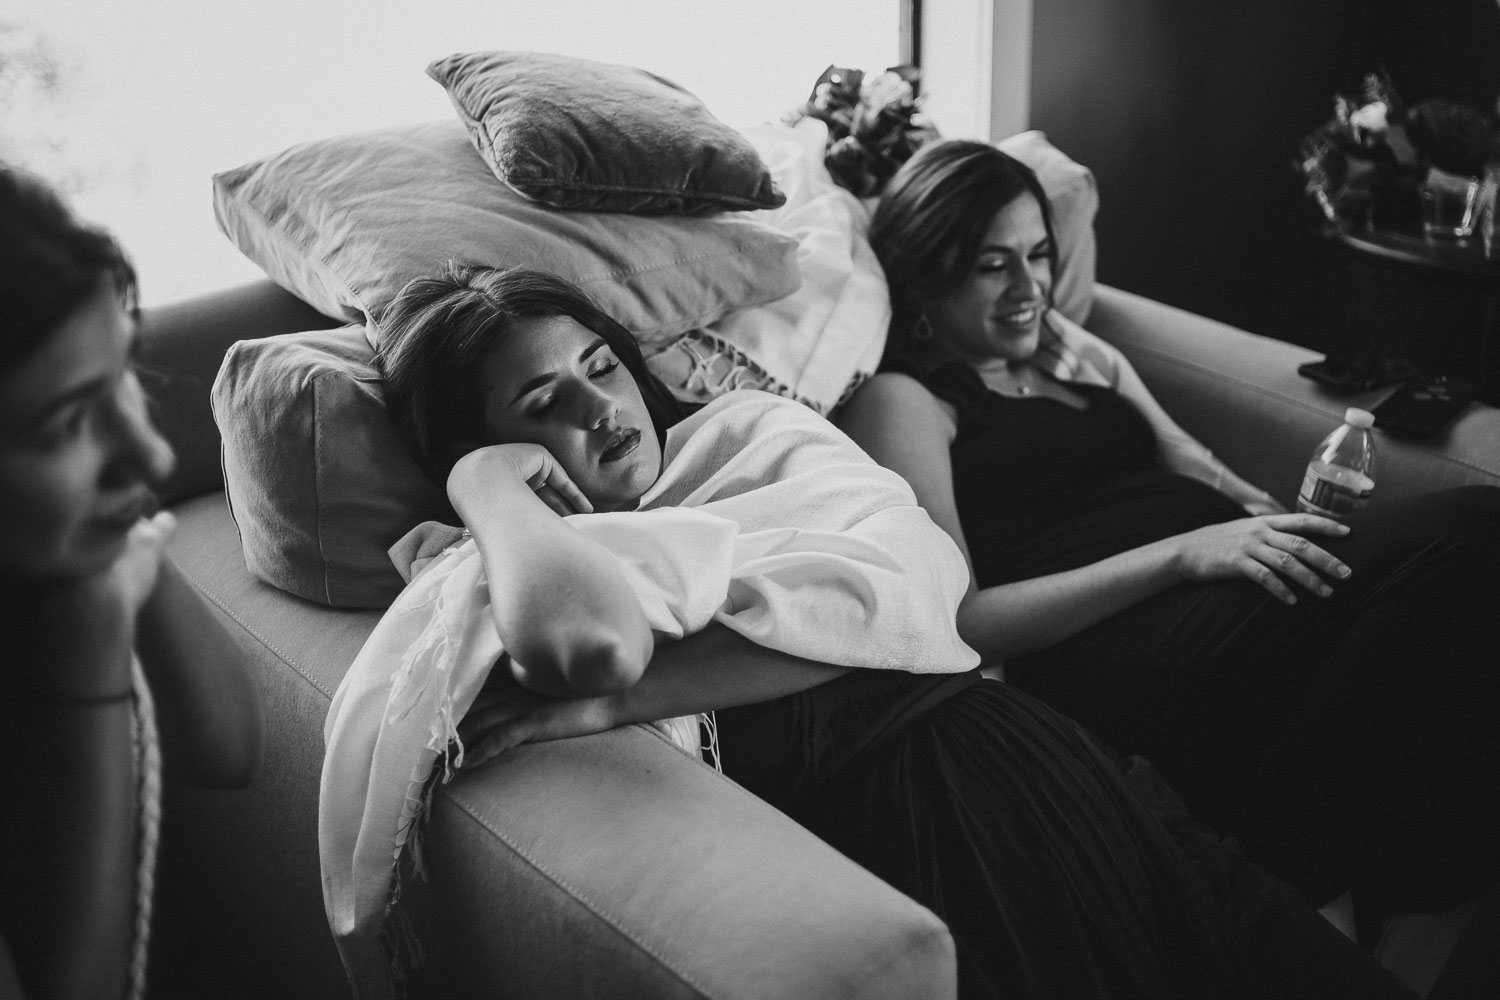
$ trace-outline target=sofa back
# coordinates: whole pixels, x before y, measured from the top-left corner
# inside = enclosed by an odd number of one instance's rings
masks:
[[[346,322],[326,317],[267,279],[161,306],[142,309],[140,335],[141,365],[152,400],[153,416],[177,452],[177,466],[164,491],[164,502],[169,503],[223,488],[219,433],[211,413],[209,392],[227,349],[238,340],[338,326]]]

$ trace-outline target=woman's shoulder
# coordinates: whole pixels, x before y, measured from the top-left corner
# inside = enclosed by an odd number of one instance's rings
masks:
[[[852,407],[873,407],[903,409],[911,407],[926,408],[937,406],[941,399],[917,372],[900,369],[878,371],[858,387],[840,412],[846,412]]]
[[[868,447],[878,438],[897,433],[904,437],[923,437],[926,430],[934,438],[950,444],[957,430],[957,411],[952,403],[938,395],[916,375],[903,371],[881,371],[866,381],[834,416],[835,423],[858,442]]]

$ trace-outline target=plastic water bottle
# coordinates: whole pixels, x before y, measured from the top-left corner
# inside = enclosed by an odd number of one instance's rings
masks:
[[[1364,505],[1374,489],[1374,443],[1371,431],[1375,418],[1369,411],[1352,407],[1345,412],[1345,422],[1331,433],[1317,446],[1307,467],[1297,501],[1297,510],[1338,519]]]

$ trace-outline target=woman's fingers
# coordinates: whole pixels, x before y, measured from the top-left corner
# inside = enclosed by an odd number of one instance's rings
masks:
[[[577,485],[571,480],[560,464],[553,460],[551,472],[547,479],[546,484],[557,492],[572,505],[575,510],[582,513],[591,513],[594,509],[592,504]]]
[[[555,513],[562,517],[566,517],[580,512],[559,492],[550,485],[545,483],[533,489],[536,495]]]
[[[1259,519],[1265,524],[1278,531],[1299,534],[1318,534],[1339,537],[1349,534],[1349,526],[1331,518],[1309,513],[1289,513],[1283,514],[1267,515]]]
[[[507,750],[525,743],[546,741],[595,734],[615,727],[617,721],[610,698],[554,699],[533,695],[526,699],[510,700],[470,712],[459,726],[459,735],[465,746],[464,768],[474,767]]]
[[[564,516],[576,513],[590,513],[594,510],[591,502],[573,482],[561,465],[544,449],[538,449],[538,468],[527,480],[529,486],[555,511]],[[558,499],[560,503],[555,503],[549,497]]]
[[[1274,532],[1267,536],[1263,545],[1251,554],[1258,566],[1252,576],[1275,596],[1288,603],[1296,603],[1295,593],[1284,585],[1283,577],[1316,594],[1327,598],[1333,591],[1328,579],[1346,579],[1352,572],[1349,566],[1302,535]]]

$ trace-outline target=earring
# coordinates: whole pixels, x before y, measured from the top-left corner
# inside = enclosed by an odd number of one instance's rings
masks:
[[[924,313],[919,315],[913,328],[912,333],[912,339],[919,341],[930,341],[934,339],[935,333],[931,322]]]

